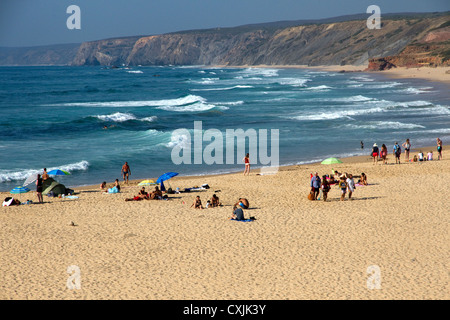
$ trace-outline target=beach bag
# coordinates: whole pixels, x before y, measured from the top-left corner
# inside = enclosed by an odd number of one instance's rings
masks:
[[[312,192],[310,192],[308,196],[308,200],[312,200],[313,202],[314,198],[314,193]]]

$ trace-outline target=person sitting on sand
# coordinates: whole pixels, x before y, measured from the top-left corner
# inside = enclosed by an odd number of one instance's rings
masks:
[[[244,209],[248,209],[249,207],[249,203],[247,199],[243,198],[239,198],[239,203],[238,201],[235,205],[234,203],[234,207],[240,206],[241,207]]]
[[[194,200],[193,205],[192,203],[191,208],[194,207],[196,209],[204,209],[202,205],[202,203],[200,197],[201,196],[197,196]]]
[[[423,160],[424,162],[424,155],[422,151],[421,150],[418,154],[418,161],[422,162]]]
[[[365,173],[361,173],[361,176],[359,181],[358,182],[359,184],[364,185],[368,185],[367,178],[366,174]]]
[[[160,190],[158,186],[155,186],[155,190],[149,195],[150,199],[157,199],[157,200],[161,199],[163,195],[161,190]]]
[[[326,201],[327,199],[327,195],[330,190],[330,186],[327,180],[326,176],[323,176],[322,183],[321,187],[323,195],[323,200]]]
[[[433,152],[431,151],[429,151],[427,155],[427,159],[428,161],[432,161],[433,159]]]
[[[211,206],[213,207],[217,207],[221,205],[220,201],[219,203],[219,198],[215,195],[217,194],[214,194],[211,199]]]
[[[103,182],[102,182],[100,186],[100,190],[102,190],[106,189],[106,181],[105,181]]]
[[[143,188],[139,191],[138,196],[144,199],[148,199],[149,198],[149,194],[145,191],[145,187],[141,187]]]
[[[231,218],[231,219],[238,220],[245,220],[244,213],[242,209],[242,208],[235,206],[233,208],[233,212]]]
[[[343,175],[341,175],[340,180],[338,186],[341,190],[341,196],[340,200],[343,201],[344,201],[347,189],[347,184],[345,180],[345,176]]]

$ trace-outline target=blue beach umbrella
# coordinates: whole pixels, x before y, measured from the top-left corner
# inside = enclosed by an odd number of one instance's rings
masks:
[[[50,175],[56,175],[61,176],[70,175],[70,173],[64,170],[63,170],[55,169],[57,170],[52,170],[47,173]]]
[[[30,189],[26,187],[20,186],[18,187],[16,187],[9,192],[12,194],[17,194],[26,193],[30,191]]]
[[[174,172],[167,172],[162,175],[157,179],[156,183],[160,183],[161,185],[161,191],[164,191],[165,189],[163,182],[164,181],[168,180],[173,177],[178,175],[178,173]],[[170,184],[169,185],[170,187]]]
[[[20,187],[16,187],[9,192],[12,194],[20,194],[29,192],[30,190],[29,188],[22,186],[18,186]]]

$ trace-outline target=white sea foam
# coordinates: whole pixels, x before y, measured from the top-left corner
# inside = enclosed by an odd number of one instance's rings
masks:
[[[79,102],[72,103],[54,104],[50,106],[78,107],[132,107],[165,106],[170,106],[183,105],[200,101],[205,101],[204,97],[193,95],[189,95],[179,98],[171,99],[155,100],[133,101],[117,101],[95,102]]]
[[[305,87],[307,82],[312,80],[309,79],[301,78],[283,78],[279,80],[278,83],[282,85],[287,85],[297,87]]]
[[[126,73],[139,74],[143,74],[143,71],[139,70],[130,70],[125,72],[128,72]]]
[[[186,105],[174,106],[167,106],[157,107],[157,109],[166,110],[164,111],[185,112],[197,112],[206,111],[215,108],[222,110],[226,110],[230,108],[223,106],[218,106],[213,104],[209,104],[201,101],[195,103]]]
[[[331,110],[327,112],[319,112],[312,114],[305,114],[294,116],[290,116],[286,118],[302,121],[327,120],[330,120],[342,118],[348,118],[352,119],[351,116],[383,112],[385,111],[385,108],[379,107],[364,109],[342,110]]]
[[[324,85],[319,85],[321,86],[310,87],[306,88],[307,90],[318,91],[329,91],[329,89],[333,89],[334,88]]]
[[[353,129],[378,129],[382,130],[389,129],[406,129],[425,128],[424,126],[416,124],[409,123],[405,123],[393,121],[369,121],[363,124],[347,124],[340,126],[343,127]]]
[[[261,68],[248,68],[238,72],[241,73],[246,77],[262,76],[263,77],[274,77],[278,76],[279,69]]]
[[[129,113],[125,113],[118,112],[108,115],[96,115],[95,117],[103,121],[107,121],[122,122],[132,120],[136,120],[136,117],[133,115]]]
[[[42,168],[40,169],[28,169],[6,170],[0,170],[0,182],[15,181],[25,180],[27,178],[31,175],[36,174],[42,173]],[[58,169],[68,171],[70,174],[74,171],[83,171],[88,169],[89,165],[88,161],[83,160],[79,162],[60,166],[56,167],[51,167],[47,168],[47,172]]]
[[[431,87],[417,87],[419,88],[414,87],[410,87],[405,89],[403,89],[399,91],[413,94],[419,94],[430,93],[433,88]]]
[[[253,86],[247,85],[234,85],[236,86],[229,87],[211,88],[195,89],[191,89],[191,91],[224,91],[236,89],[241,89],[254,88]]]

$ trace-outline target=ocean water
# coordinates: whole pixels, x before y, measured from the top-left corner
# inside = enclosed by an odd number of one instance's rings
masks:
[[[217,129],[225,135],[226,129],[267,129],[270,138],[271,129],[279,129],[279,161],[281,165],[309,163],[329,157],[369,154],[372,144],[386,144],[390,152],[395,141],[404,142],[408,137],[414,147],[434,145],[438,136],[446,143],[450,140],[450,97],[447,85],[414,79],[410,80],[387,79],[379,75],[360,73],[338,73],[296,69],[216,68],[198,66],[188,67],[167,66],[108,69],[103,67],[0,67],[0,191],[5,191],[22,184],[29,175],[39,173],[43,168],[68,170],[72,175],[56,179],[69,187],[73,187],[121,179],[121,167],[126,160],[130,165],[133,179],[156,178],[166,171],[175,171],[183,175],[197,175],[239,171],[243,169],[242,159],[236,156],[234,164],[173,164],[171,156],[172,149],[189,139],[186,135],[174,135],[175,130],[185,128],[193,133],[194,121],[202,121],[202,130]],[[195,146],[201,150],[210,143],[204,142],[203,147]],[[361,150],[360,141],[364,142],[365,148]],[[255,167],[262,166],[257,160]]]

